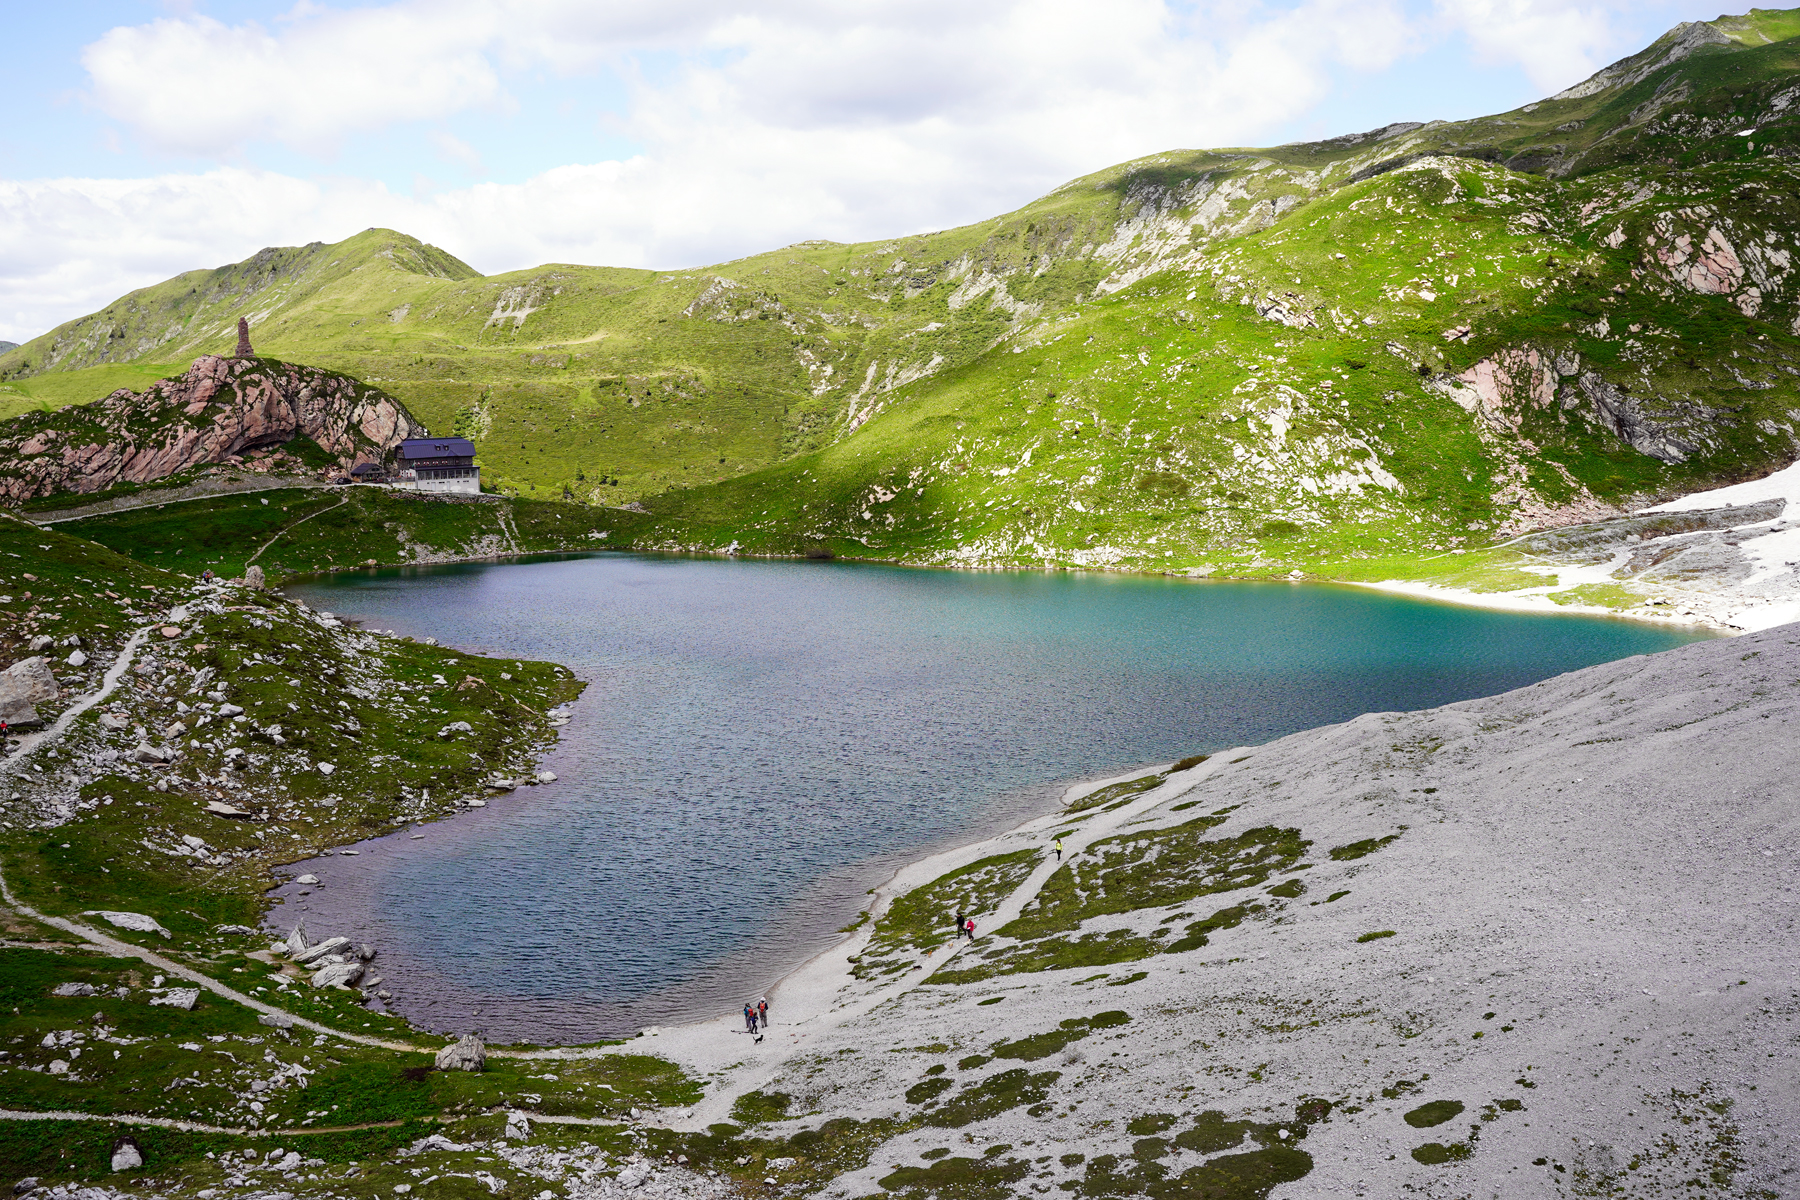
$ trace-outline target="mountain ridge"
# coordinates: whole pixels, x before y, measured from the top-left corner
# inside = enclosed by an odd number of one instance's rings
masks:
[[[992,565],[1053,565],[1246,574],[1314,571],[1320,562],[1471,548],[1534,526],[1592,519],[1779,469],[1795,457],[1799,312],[1791,279],[1800,143],[1800,10],[1763,11],[1678,28],[1572,89],[1505,114],[1461,122],[1413,122],[1283,147],[1161,152],[1071,180],[1017,211],[956,229],[851,245],[810,241],[708,268],[667,272],[551,265],[490,277],[459,273],[391,230],[360,234],[338,275],[307,296],[263,284],[257,345],[380,384],[434,429],[473,437],[488,477],[515,494],[649,507],[668,546]],[[31,388],[49,347],[43,338],[0,357],[0,377]],[[146,339],[95,337],[97,316],[58,335],[66,348]],[[233,287],[267,277],[240,263]]]

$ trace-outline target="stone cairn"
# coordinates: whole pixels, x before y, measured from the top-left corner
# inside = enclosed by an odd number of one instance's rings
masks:
[[[241,359],[253,357],[254,353],[249,336],[249,326],[246,318],[240,317],[237,328],[237,339],[236,357]]]

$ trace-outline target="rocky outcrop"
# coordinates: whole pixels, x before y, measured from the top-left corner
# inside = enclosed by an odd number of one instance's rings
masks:
[[[1498,433],[1515,434],[1522,428],[1525,413],[1532,408],[1547,409],[1558,403],[1565,411],[1586,407],[1596,422],[1641,453],[1669,463],[1682,462],[1700,448],[1696,442],[1678,434],[1668,419],[1648,412],[1642,400],[1592,370],[1583,370],[1579,354],[1543,350],[1529,346],[1503,349],[1457,375],[1440,374],[1427,377],[1426,385],[1453,401]],[[1702,421],[1712,414],[1691,408],[1679,416]]]
[[[205,464],[275,465],[286,445],[303,436],[322,448],[343,469],[388,459],[403,438],[424,433],[399,401],[351,377],[323,369],[265,359],[203,356],[184,375],[158,382],[139,394],[124,389],[92,404],[28,414],[0,424],[0,502],[14,503],[60,492],[93,492],[121,483],[149,483]]]
[[[1597,418],[1618,437],[1643,454],[1671,463],[1683,461],[1697,449],[1696,445],[1677,436],[1667,427],[1647,415],[1638,399],[1594,372],[1588,370],[1577,377],[1572,388],[1563,389],[1565,405],[1571,407],[1584,396]]]

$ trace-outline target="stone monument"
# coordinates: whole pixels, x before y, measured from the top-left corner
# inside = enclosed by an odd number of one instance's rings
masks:
[[[248,323],[246,318],[240,317],[237,330],[238,338],[235,356],[240,359],[253,357],[254,353],[250,340]]]

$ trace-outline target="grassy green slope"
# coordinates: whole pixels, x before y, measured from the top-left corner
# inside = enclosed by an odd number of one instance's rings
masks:
[[[1795,230],[1800,11],[1784,10],[1684,27],[1560,97],[1479,121],[1412,125],[1267,150],[1172,151],[1077,179],[1015,213],[959,229],[852,246],[811,242],[709,268],[667,273],[554,265],[487,278],[402,235],[374,229],[336,246],[265,252],[244,265],[178,277],[0,357],[0,378],[33,389],[57,370],[228,346],[235,288],[254,303],[258,351],[346,370],[392,391],[432,428],[475,437],[487,477],[522,495],[651,505],[660,544],[810,547],[938,561],[1044,561],[1269,569],[1480,537],[1560,509],[1577,512],[1762,471],[1791,457],[1794,296],[1785,253]],[[1468,414],[1450,377],[1512,353],[1580,355],[1581,369],[1629,392],[1654,425],[1694,448],[1678,463],[1627,446],[1589,402],[1518,400]],[[1665,259],[1678,238],[1700,248],[1717,232],[1742,268],[1728,290],[1708,295]],[[155,332],[199,276],[220,280],[184,342]]]
[[[790,552],[812,548],[923,560],[1255,570],[1317,569],[1331,559],[1475,544],[1520,518],[1521,504],[1615,503],[1765,470],[1791,459],[1796,387],[1783,368],[1800,361],[1784,312],[1778,321],[1748,319],[1724,297],[1677,293],[1633,279],[1633,243],[1612,247],[1578,216],[1618,184],[1603,178],[1563,184],[1481,162],[1436,159],[1335,190],[1209,257],[1206,276],[1173,268],[1014,337],[1007,352],[914,387],[847,441],[706,491],[671,492],[650,502],[651,512],[698,543]],[[1669,464],[1630,448],[1583,409],[1521,405],[1518,429],[1497,430],[1466,412],[1432,384],[1521,344],[1572,356],[1620,381],[1653,384],[1671,423],[1687,418],[1701,452]],[[1786,164],[1748,164],[1698,173],[1667,172],[1658,182],[1753,229],[1792,227]],[[1257,311],[1272,298],[1314,323],[1291,327]]]
[[[208,569],[223,577],[239,577],[252,560],[273,579],[358,566],[365,563],[402,564],[491,556],[601,549],[631,542],[650,522],[634,512],[509,498],[465,501],[357,486],[345,489],[285,488],[149,507],[61,522],[54,529],[183,575],[195,576]]]

